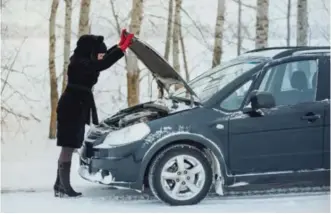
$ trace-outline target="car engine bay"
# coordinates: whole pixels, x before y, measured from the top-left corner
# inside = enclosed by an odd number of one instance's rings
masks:
[[[100,122],[100,125],[92,126],[88,132],[87,135],[86,141],[92,142],[104,134],[114,131],[119,130],[128,126],[143,122],[146,122],[154,120],[165,117],[171,114],[189,109],[196,107],[196,105],[192,106],[190,101],[179,101],[171,99],[160,99],[153,102],[146,103],[137,105],[126,109],[121,110],[114,115]]]

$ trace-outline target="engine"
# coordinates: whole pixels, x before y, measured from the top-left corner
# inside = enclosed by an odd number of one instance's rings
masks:
[[[104,122],[106,125],[116,129],[122,128],[127,126],[142,122],[146,122],[167,116],[169,112],[168,108],[164,106],[152,103],[149,103],[137,106],[133,108],[124,110],[117,113],[117,114],[110,118],[105,120]]]
[[[130,125],[134,125],[132,124],[143,122],[147,122],[151,120],[156,119],[160,117],[158,112],[157,111],[143,110],[145,111],[138,112],[131,114],[125,116],[119,120],[119,127],[124,127]]]
[[[125,109],[121,110],[111,117],[104,120],[98,125],[90,129],[88,133],[88,138],[90,142],[93,141],[101,136],[105,133],[112,132],[137,123],[146,122],[160,118],[168,116],[169,114],[190,108],[187,104],[183,103],[169,101],[167,102],[157,101],[159,102],[153,102],[141,104]]]

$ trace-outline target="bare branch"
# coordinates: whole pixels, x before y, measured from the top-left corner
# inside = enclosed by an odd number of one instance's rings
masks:
[[[116,27],[118,35],[120,35],[121,31],[121,27],[120,27],[118,14],[114,11],[116,11],[115,9],[114,0],[110,0],[111,7],[112,13],[116,23]]]
[[[3,106],[1,106],[1,110],[4,111],[9,114],[13,115],[13,116],[21,118],[25,120],[29,120],[30,119],[29,117],[19,113],[14,112],[12,109],[9,109]]]
[[[209,47],[209,43],[205,40],[205,36],[201,29],[201,27],[199,27],[195,20],[191,17],[187,11],[181,7],[181,11],[189,18],[195,27],[199,32],[201,36],[201,38],[204,42],[207,47]]]
[[[247,8],[251,9],[256,10],[257,8],[258,7],[247,4],[241,2],[241,5]],[[234,2],[239,4],[239,1],[241,0],[233,0]]]
[[[13,67],[16,62],[18,56],[21,50],[21,49],[27,38],[25,37],[22,42],[18,50],[15,55],[13,60],[10,66],[9,67],[10,69],[6,76],[5,81],[3,84],[1,91],[1,95],[2,94],[8,82],[8,77],[9,79],[10,72],[13,68]]]
[[[111,7],[112,11],[112,14],[114,18],[116,25],[116,29],[119,36],[120,36],[121,32],[121,26],[119,21],[119,17],[117,13],[116,12],[115,7],[114,0],[110,0]],[[128,62],[127,55],[124,56],[125,60],[126,65]],[[131,15],[131,12],[130,13]]]

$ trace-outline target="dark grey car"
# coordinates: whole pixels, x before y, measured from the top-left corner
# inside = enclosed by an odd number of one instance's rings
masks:
[[[150,188],[157,198],[171,205],[187,205],[199,203],[213,187],[217,194],[223,195],[225,191],[238,186],[247,186],[300,183],[310,185],[323,183],[329,185],[330,151],[330,62],[329,47],[278,47],[251,51],[206,72],[188,83],[184,81],[164,59],[146,44],[136,39],[130,48],[152,73],[161,89],[169,93],[161,99],[122,110],[89,130],[80,153],[81,157],[79,175],[85,179],[113,186],[127,187],[140,191]],[[183,87],[171,94],[170,88],[175,84],[179,84]]]

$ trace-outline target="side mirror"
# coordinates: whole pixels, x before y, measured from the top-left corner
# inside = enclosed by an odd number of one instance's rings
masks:
[[[243,111],[244,113],[248,113],[253,111],[255,112],[260,109],[263,108],[272,108],[276,106],[275,100],[274,97],[271,93],[267,92],[263,92],[255,90],[250,93],[250,106],[248,107],[244,107]]]

